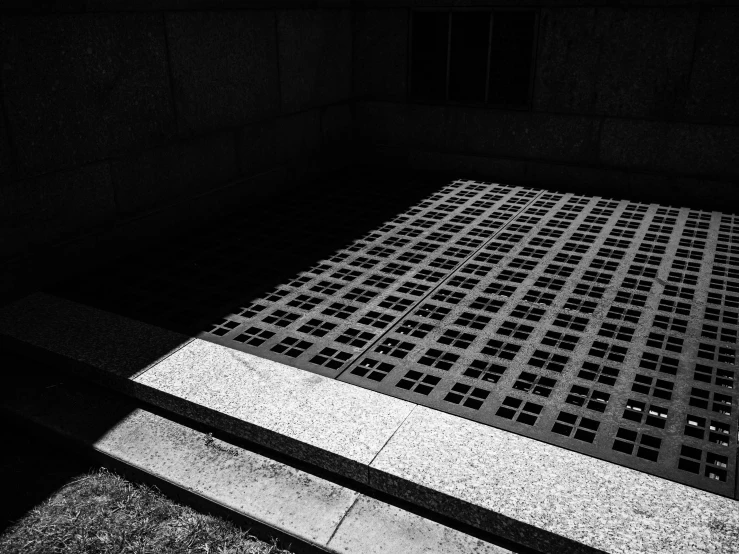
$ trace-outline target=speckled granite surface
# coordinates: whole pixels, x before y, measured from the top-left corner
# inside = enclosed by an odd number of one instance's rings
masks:
[[[646,553],[739,552],[739,502],[521,436],[419,406],[408,418],[371,464],[370,485],[442,512],[454,510],[457,517],[468,517],[484,527],[496,527],[495,532],[544,551],[558,551],[566,545],[558,542],[557,536],[573,540],[587,547],[614,553]],[[551,533],[554,537],[532,532],[532,528]],[[500,515],[492,519],[486,517],[485,512]]]
[[[0,335],[5,335],[25,343],[88,365],[114,377],[131,378],[141,373],[193,339],[187,336],[51,295],[43,293],[35,293],[0,309]]]
[[[303,450],[288,453],[314,463],[314,456],[329,455],[320,465],[339,471],[358,481],[366,481],[367,466],[415,406],[411,403],[376,393],[208,342],[196,339],[153,368],[135,379],[136,383],[198,406],[204,406],[214,414],[221,414],[244,423],[247,438],[284,451],[275,441],[285,441],[288,448],[294,449],[296,444],[303,445]]]

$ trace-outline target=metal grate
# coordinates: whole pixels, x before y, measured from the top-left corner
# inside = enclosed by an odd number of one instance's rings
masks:
[[[739,216],[468,181],[455,181],[356,241],[208,326],[202,338],[307,370],[730,497],[736,496],[737,406],[737,336],[739,322]]]

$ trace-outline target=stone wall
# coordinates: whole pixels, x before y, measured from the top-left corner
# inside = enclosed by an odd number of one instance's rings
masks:
[[[50,257],[77,255],[73,266],[101,253],[139,247],[127,238],[126,226],[136,226],[136,240],[155,239],[188,223],[207,194],[220,194],[224,187],[236,188],[226,197],[246,199],[279,191],[335,164],[348,163],[352,129],[351,109],[352,13],[342,5],[305,8],[295,3],[250,4],[246,11],[219,2],[40,2],[6,7],[0,18],[0,105],[0,258],[4,263],[3,289],[38,272],[57,272],[70,264],[51,262]],[[153,224],[148,237],[141,219],[149,216]],[[228,212],[229,202],[222,202],[215,219]],[[179,211],[168,228],[160,221]]]
[[[644,2],[517,2],[516,7],[528,6],[538,12],[538,36],[531,109],[510,110],[458,105],[424,104],[410,101],[407,88],[409,19],[413,6],[481,6],[482,2],[400,2],[363,3],[355,14],[355,81],[357,141],[367,159],[385,159],[388,164],[451,171],[526,184],[567,187],[595,194],[625,195],[645,200],[686,202],[726,210],[726,201],[735,201],[739,173],[739,39],[739,4],[735,2]],[[483,5],[509,6],[513,3],[494,0]]]

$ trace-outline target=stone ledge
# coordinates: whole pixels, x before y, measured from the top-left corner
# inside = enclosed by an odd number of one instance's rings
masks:
[[[739,552],[739,512],[735,501],[500,430],[412,404],[200,340],[194,340],[165,358],[171,348],[165,344],[156,361],[129,374],[133,379],[106,380],[146,400],[164,403],[165,408],[209,425],[233,422],[227,431],[359,481],[414,504],[538,550],[593,552]],[[126,319],[39,293],[4,309],[0,318],[0,334],[85,361],[99,375],[115,373],[116,364],[105,357],[84,355],[87,350],[100,350],[100,318]],[[117,342],[114,356],[124,359],[136,352],[137,343]],[[70,336],[69,320],[80,321],[84,312],[89,312],[90,326],[81,334],[79,324]],[[126,326],[138,326],[141,333],[164,332],[145,324],[127,320]]]

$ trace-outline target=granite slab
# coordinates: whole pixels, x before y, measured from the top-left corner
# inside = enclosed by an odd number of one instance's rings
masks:
[[[90,384],[31,361],[20,364],[13,360],[13,368],[20,371],[19,378],[0,392],[0,410],[48,431],[55,437],[93,451],[102,463],[146,483],[159,486],[173,497],[195,503],[195,507],[231,516],[245,523],[252,533],[265,540],[279,539],[280,546],[296,553],[333,552],[364,554],[377,552],[432,553],[508,554],[508,550],[339,484],[285,464],[239,444],[222,440],[207,431],[137,407],[131,399],[108,389]]]
[[[44,293],[34,293],[0,309],[0,334],[30,346],[91,366],[104,378],[108,377],[126,379],[134,377],[152,366],[193,339],[187,336],[51,295]]]
[[[210,424],[215,424],[239,436],[361,482],[366,482],[368,465],[414,408],[414,404],[313,374],[199,339],[196,339],[162,362],[134,379],[145,397],[169,409]]]
[[[510,550],[492,543],[487,542],[376,499],[361,494],[347,513],[328,544],[330,548],[339,552],[360,552],[364,554],[376,554],[394,552],[401,552],[405,554],[428,554],[438,552],[489,554],[511,554]]]
[[[541,551],[632,553],[739,552],[739,505],[736,501],[515,434],[420,406],[407,419],[370,466],[370,486],[446,515],[470,522],[482,529]]]

